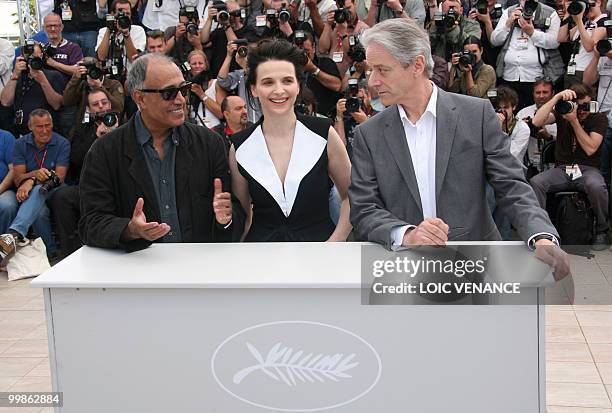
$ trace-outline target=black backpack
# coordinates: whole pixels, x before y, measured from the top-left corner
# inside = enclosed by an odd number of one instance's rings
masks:
[[[572,254],[590,257],[590,246],[593,237],[594,223],[594,214],[591,206],[585,194],[581,192],[575,192],[554,197],[559,199],[554,214],[555,220],[555,226],[560,236],[560,241],[563,249]]]

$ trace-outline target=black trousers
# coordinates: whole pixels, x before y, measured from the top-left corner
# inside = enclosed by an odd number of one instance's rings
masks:
[[[597,220],[596,232],[606,232],[608,229],[607,217],[608,219],[608,194],[606,185],[603,177],[599,169],[589,166],[579,165],[582,175],[581,177],[571,182],[565,171],[565,166],[556,167],[545,171],[533,177],[530,181],[540,205],[544,210],[546,207],[546,194],[568,190],[573,190],[577,189],[586,193]]]
[[[78,249],[82,244],[81,240],[78,233],[78,222],[80,218],[80,198],[78,185],[69,185],[59,189],[54,195],[51,201],[52,214],[54,219],[55,229],[60,245],[60,251],[62,258],[67,256]]]

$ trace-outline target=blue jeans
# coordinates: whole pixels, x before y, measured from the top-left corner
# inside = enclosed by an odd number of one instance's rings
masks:
[[[0,195],[0,233],[7,233],[9,226],[14,219],[17,213],[19,206],[16,197],[15,191],[11,190],[7,190]]]
[[[97,39],[98,31],[84,31],[82,32],[62,33],[63,37],[68,40],[72,42],[77,43],[81,48],[84,57],[88,56],[97,57],[95,49]]]
[[[53,237],[50,215],[50,211],[46,205],[46,200],[52,197],[59,187],[52,189],[45,195],[41,194],[39,190],[42,185],[36,185],[30,192],[28,198],[20,206],[16,216],[9,228],[17,232],[25,237],[31,227],[36,234],[40,235],[44,242],[48,252],[56,252],[58,248]]]

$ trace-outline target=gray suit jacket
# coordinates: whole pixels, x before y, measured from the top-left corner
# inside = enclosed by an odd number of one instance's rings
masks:
[[[488,180],[495,189],[497,205],[510,219],[522,239],[527,240],[536,233],[545,232],[558,236],[545,211],[540,208],[532,189],[525,179],[521,164],[510,153],[510,138],[501,131],[498,119],[487,100],[450,93],[438,89],[436,113],[436,134],[435,187],[437,216],[449,225],[449,240],[481,241],[501,239],[486,202],[485,185]],[[392,105],[357,128],[355,133],[351,184],[349,194],[351,207],[350,216],[358,239],[380,243],[391,249],[391,232],[394,227],[406,225],[418,225],[424,220],[418,187],[410,153],[397,105]]]

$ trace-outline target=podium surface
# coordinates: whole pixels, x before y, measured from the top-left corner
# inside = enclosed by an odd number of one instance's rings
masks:
[[[134,253],[84,247],[34,280],[31,286],[44,288],[53,390],[63,392],[63,406],[54,410],[61,413],[136,412],[232,413],[271,412],[328,412],[511,413],[545,413],[544,338],[544,305],[433,306],[361,304],[361,250],[363,243],[262,243],[258,244],[158,244]],[[534,287],[527,291],[537,303],[543,291]]]

